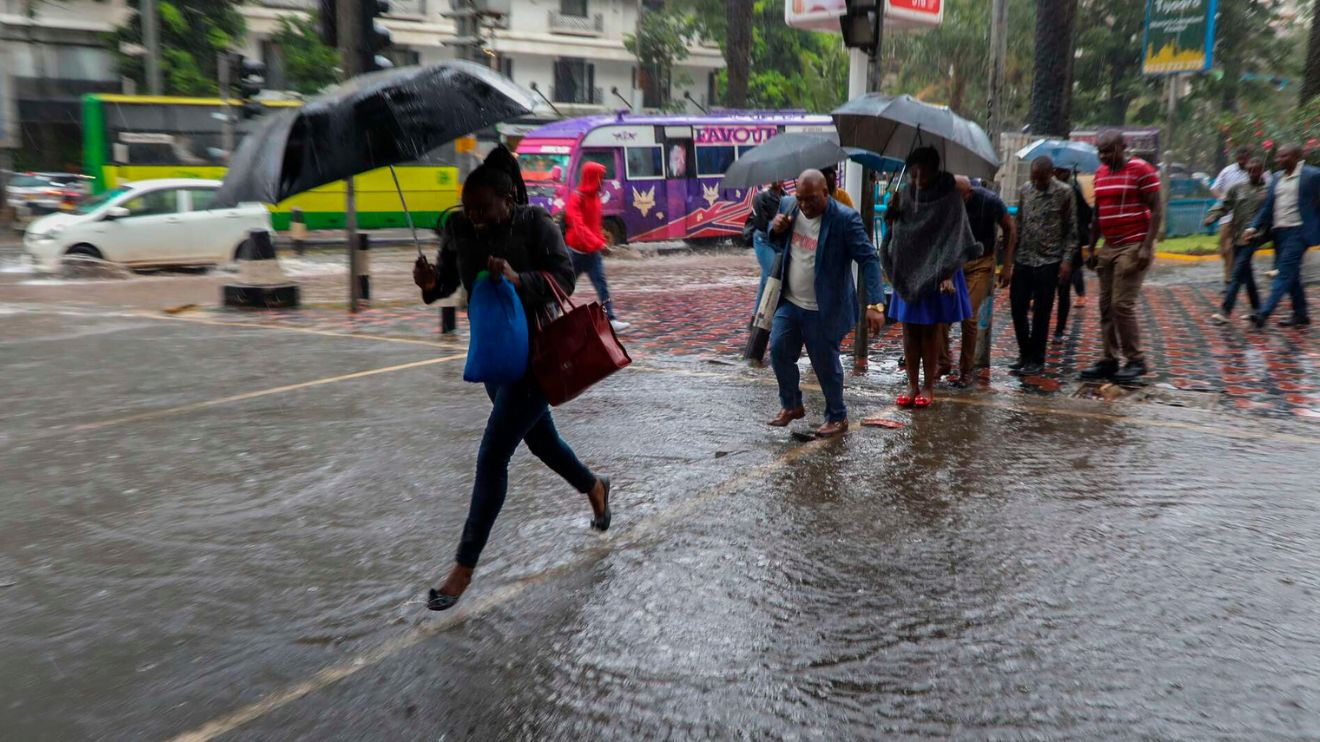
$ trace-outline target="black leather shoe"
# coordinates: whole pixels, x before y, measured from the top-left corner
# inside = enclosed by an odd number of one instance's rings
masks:
[[[1084,380],[1105,380],[1110,378],[1119,371],[1119,366],[1116,360],[1103,360],[1080,372],[1080,378]]]
[[[1253,313],[1246,318],[1255,329],[1263,329],[1266,325],[1266,319],[1257,313]]]
[[[601,516],[597,517],[593,517],[590,524],[593,529],[600,531],[606,531],[610,527],[611,521],[611,512],[609,503],[609,499],[611,491],[611,481],[609,477],[601,476],[600,481],[602,482],[604,491],[603,498],[603,511]]]
[[[1017,371],[1021,369],[1021,368],[1028,363],[1020,356],[1018,359],[1008,365],[1009,371]]]
[[[1112,380],[1118,383],[1129,383],[1137,381],[1143,376],[1148,373],[1148,368],[1144,361],[1138,361],[1134,362],[1130,361],[1120,370],[1112,376]]]
[[[1018,372],[1020,376],[1038,376],[1044,373],[1044,368],[1043,364],[1036,362],[1032,362],[1022,366]]]
[[[1282,320],[1276,324],[1280,327],[1305,327],[1311,324],[1309,318],[1293,317],[1288,319]]]

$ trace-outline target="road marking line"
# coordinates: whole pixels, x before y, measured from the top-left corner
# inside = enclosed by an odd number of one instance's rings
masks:
[[[69,432],[81,432],[100,429],[126,423],[156,419],[225,404],[237,402],[344,381],[453,361],[465,358],[466,354],[460,354],[417,361],[292,384],[244,393],[167,408],[82,424],[60,429]]]
[[[570,561],[500,587],[489,593],[468,601],[409,633],[387,640],[377,647],[321,669],[305,680],[275,692],[255,702],[212,720],[195,729],[172,738],[170,742],[204,742],[229,733],[302,698],[320,691],[364,669],[374,666],[450,629],[514,599],[532,587],[595,562],[616,548],[634,546],[659,528],[749,484],[753,484],[839,439],[829,438],[802,443],[785,451],[771,461],[738,474],[671,508],[639,521],[626,531],[604,535],[599,546],[591,548]],[[859,425],[852,425],[851,431],[860,430]]]
[[[265,323],[241,322],[233,322],[195,317],[164,315],[146,311],[133,312],[132,316],[165,321],[172,321],[235,328],[248,328],[301,333],[329,337],[349,338],[444,348],[454,348],[460,344],[457,340],[450,342],[431,341],[416,339],[312,329]]]
[[[1320,437],[1251,429],[1229,428],[1200,423],[1127,416],[1121,411],[1107,412],[1064,408],[1032,403],[1025,397],[1019,397],[1019,402],[1003,403],[990,399],[947,394],[938,398],[938,402],[997,409],[1012,412],[1034,413],[1104,421],[1143,427],[1174,429],[1211,434],[1233,439],[1253,440],[1264,439],[1309,445],[1320,445]],[[755,383],[764,386],[777,386],[773,379],[740,377],[726,373],[634,365],[629,368],[644,372],[673,374],[702,378],[717,378]],[[867,397],[885,396],[879,389],[866,387],[852,387],[848,392]],[[820,388],[817,384],[803,383],[802,388],[820,392]]]

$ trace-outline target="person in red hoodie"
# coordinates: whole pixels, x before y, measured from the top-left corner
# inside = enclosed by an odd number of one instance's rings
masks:
[[[569,197],[565,213],[565,241],[570,250],[570,254],[576,275],[587,273],[596,291],[609,320],[616,331],[625,329],[631,325],[616,318],[604,270],[603,253],[607,246],[603,233],[602,206],[600,191],[606,169],[601,163],[588,162],[583,166],[577,190]]]

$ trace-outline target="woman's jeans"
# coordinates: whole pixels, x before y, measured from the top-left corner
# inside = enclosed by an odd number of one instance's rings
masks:
[[[572,449],[561,439],[556,429],[546,400],[531,376],[512,384],[486,384],[486,391],[493,404],[478,454],[476,472],[469,512],[455,559],[458,564],[467,567],[475,567],[504,502],[508,485],[508,465],[520,442],[525,442],[530,451],[581,493],[590,493],[598,478],[579,461]]]
[[[766,232],[757,230],[753,234],[753,245],[756,258],[760,268],[760,280],[756,300],[756,304],[753,308],[753,314],[759,306],[759,302],[776,257],[776,252],[771,245]]]
[[[612,321],[616,319],[604,267],[602,252],[582,253],[570,250],[571,261],[575,271],[575,275],[587,274],[596,291],[600,302],[608,319]]]

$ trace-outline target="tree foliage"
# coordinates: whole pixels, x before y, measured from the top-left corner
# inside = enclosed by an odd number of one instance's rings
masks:
[[[277,47],[282,58],[288,83],[293,90],[305,95],[315,94],[338,80],[340,61],[337,51],[323,42],[318,31],[316,15],[306,16],[281,16],[279,29],[272,37],[272,41]]]
[[[689,45],[696,40],[700,32],[698,23],[687,10],[675,7],[667,7],[657,10],[646,10],[637,24],[637,32],[626,36],[624,42],[625,48],[636,57],[643,71],[643,85],[647,99],[653,101],[661,108],[667,108],[672,104],[671,95],[675,67],[689,56]]]
[[[234,46],[245,35],[245,24],[234,3],[227,0],[191,0],[186,4],[180,4],[175,0],[158,0],[162,84],[166,95],[215,95],[218,91],[217,54]],[[139,14],[133,14],[127,23],[110,34],[111,47],[116,50],[121,74],[136,81],[141,87],[145,87],[145,65],[142,57],[123,54],[121,44],[142,45],[142,30]],[[131,6],[138,7],[141,2],[130,2]]]

